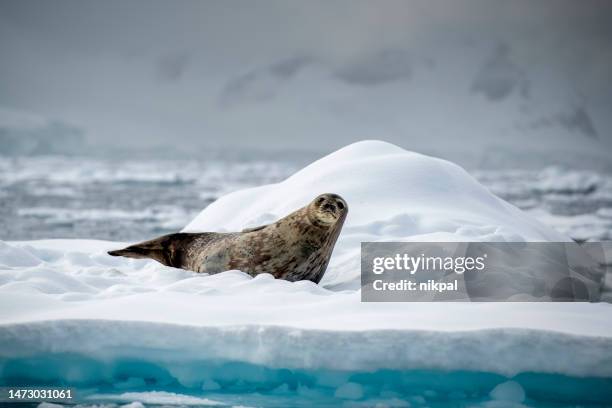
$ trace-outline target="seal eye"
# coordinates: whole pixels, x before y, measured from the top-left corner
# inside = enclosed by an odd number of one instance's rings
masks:
[[[345,207],[343,203],[339,201],[338,200],[337,205],[340,210],[343,210]]]
[[[319,205],[323,203],[324,199],[323,197],[320,197],[316,200],[316,204]]]

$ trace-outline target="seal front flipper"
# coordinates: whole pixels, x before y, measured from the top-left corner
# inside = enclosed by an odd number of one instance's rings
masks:
[[[267,224],[265,225],[254,227],[246,228],[241,231],[243,233],[247,233],[252,232],[259,231],[265,228],[271,224]]]
[[[184,266],[185,251],[184,250],[190,243],[203,234],[191,233],[174,233],[132,245],[122,249],[112,251],[108,251],[108,254],[114,256],[121,256],[131,258],[148,258],[153,259],[165,265],[173,267],[180,268]]]

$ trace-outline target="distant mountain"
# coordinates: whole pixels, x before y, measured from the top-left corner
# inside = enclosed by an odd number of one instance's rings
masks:
[[[59,122],[51,122],[39,127],[25,128],[15,128],[0,124],[0,155],[36,155],[59,154],[78,154],[85,151],[87,144],[85,140],[84,134],[79,128]]]

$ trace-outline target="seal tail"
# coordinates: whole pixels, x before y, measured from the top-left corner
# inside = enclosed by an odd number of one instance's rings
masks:
[[[183,252],[181,249],[187,241],[192,241],[196,234],[182,233],[176,233],[159,237],[154,239],[131,245],[123,249],[108,251],[108,254],[112,256],[118,256],[132,258],[146,258],[153,259],[165,265],[180,268],[182,267]]]

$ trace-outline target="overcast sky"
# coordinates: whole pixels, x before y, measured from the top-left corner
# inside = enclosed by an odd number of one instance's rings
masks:
[[[500,143],[558,139],[568,146],[610,146],[612,119],[612,1],[352,1],[166,1],[0,0],[0,109],[69,123],[82,129],[91,141],[116,145],[169,144],[208,146],[332,149],[359,139],[383,139],[411,148],[434,144],[461,147]]]

